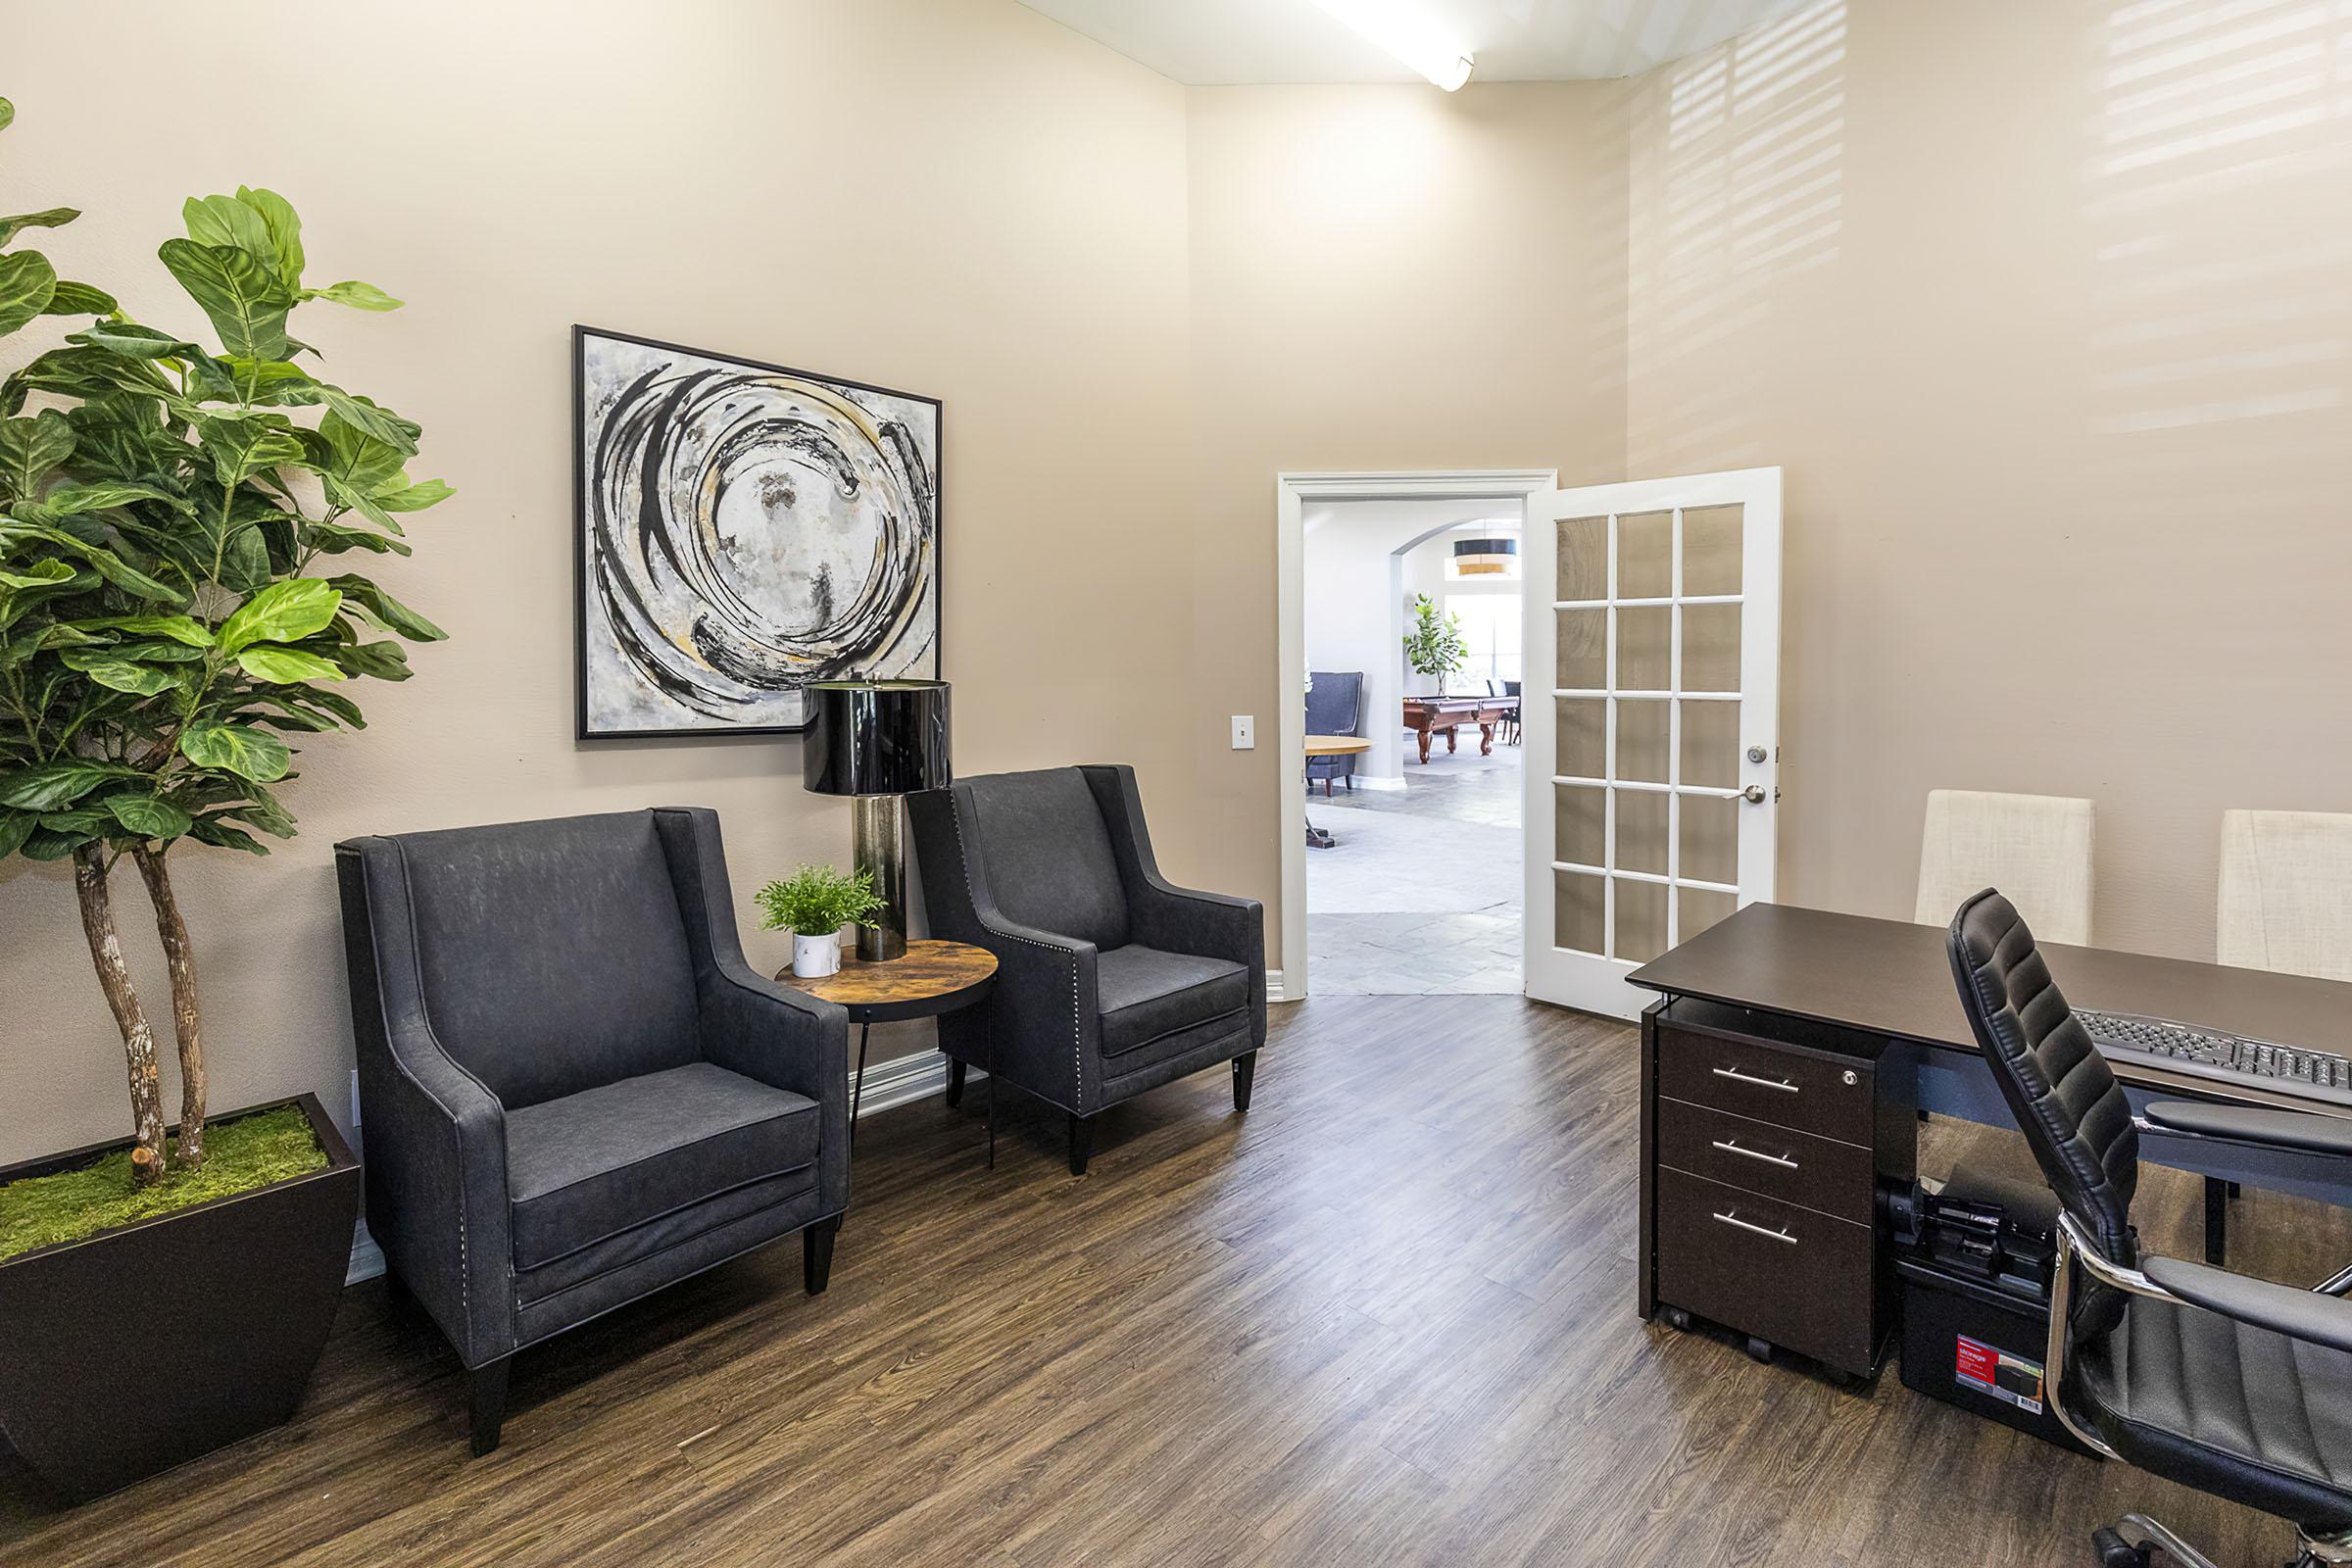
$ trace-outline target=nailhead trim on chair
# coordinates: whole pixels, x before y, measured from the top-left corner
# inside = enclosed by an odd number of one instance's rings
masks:
[[[1080,1017],[1080,992],[1077,956],[1069,952],[1070,968],[1074,1099],[1078,1102],[1073,1113],[1083,1114],[1084,1085],[1082,1058],[1082,1021]],[[960,819],[962,814],[959,802],[951,812],[951,820],[957,840],[959,866],[965,887],[967,902],[972,907],[976,921],[980,918],[971,887],[968,853],[961,835]],[[1009,931],[997,930],[995,934],[1017,941],[1050,954],[1064,954],[1065,950],[1055,948]]]

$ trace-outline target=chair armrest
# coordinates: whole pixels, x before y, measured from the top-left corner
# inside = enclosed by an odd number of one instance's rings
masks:
[[[1104,815],[1125,887],[1133,936],[1144,945],[1172,952],[1223,958],[1254,969],[1262,992],[1264,953],[1262,906],[1257,901],[1177,887],[1160,874],[1149,837],[1131,766],[1087,766],[1084,771]]]
[[[2352,1157],[2352,1119],[2319,1114],[2185,1101],[2162,1101],[2148,1103],[2142,1111],[2150,1130]]]
[[[418,976],[404,865],[396,842],[375,837],[337,845],[337,869],[364,1115],[361,1129],[369,1230],[400,1276],[473,1367],[512,1351],[514,1342],[511,1223],[503,1106],[494,1093],[446,1051],[431,1030]]]
[[[2163,1256],[2149,1256],[2142,1261],[2141,1273],[2152,1283],[2181,1300],[2243,1323],[2279,1333],[2295,1340],[2352,1352],[2352,1303],[2337,1298],[2284,1286],[2194,1262]]]

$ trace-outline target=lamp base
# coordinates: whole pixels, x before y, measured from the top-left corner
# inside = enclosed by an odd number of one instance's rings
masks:
[[[873,887],[886,906],[872,924],[857,927],[857,956],[862,961],[882,961],[903,956],[906,947],[904,861],[900,827],[901,798],[897,796],[857,796],[853,802],[854,857],[857,870],[871,873]]]

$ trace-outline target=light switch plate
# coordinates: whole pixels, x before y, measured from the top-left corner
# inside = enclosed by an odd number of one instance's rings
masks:
[[[1233,715],[1231,721],[1232,734],[1231,745],[1233,750],[1249,750],[1254,748],[1254,732],[1253,715]]]

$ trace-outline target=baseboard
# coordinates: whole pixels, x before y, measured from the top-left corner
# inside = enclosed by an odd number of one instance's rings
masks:
[[[1391,777],[1375,776],[1359,774],[1354,777],[1353,782],[1358,789],[1385,791],[1404,791],[1407,787],[1407,780],[1401,775]]]
[[[1269,968],[1266,973],[1267,998],[1270,1003],[1281,1003],[1293,1000],[1288,994],[1285,987],[1284,972],[1278,968]]]
[[[947,1079],[947,1058],[935,1050],[868,1065],[859,1102],[859,1120],[945,1091]],[[369,1235],[364,1218],[356,1227],[346,1284],[351,1285],[382,1275],[386,1267],[383,1253]],[[969,1081],[985,1080],[986,1073],[974,1067],[966,1074]],[[1270,994],[1278,979],[1278,973],[1269,973]]]

